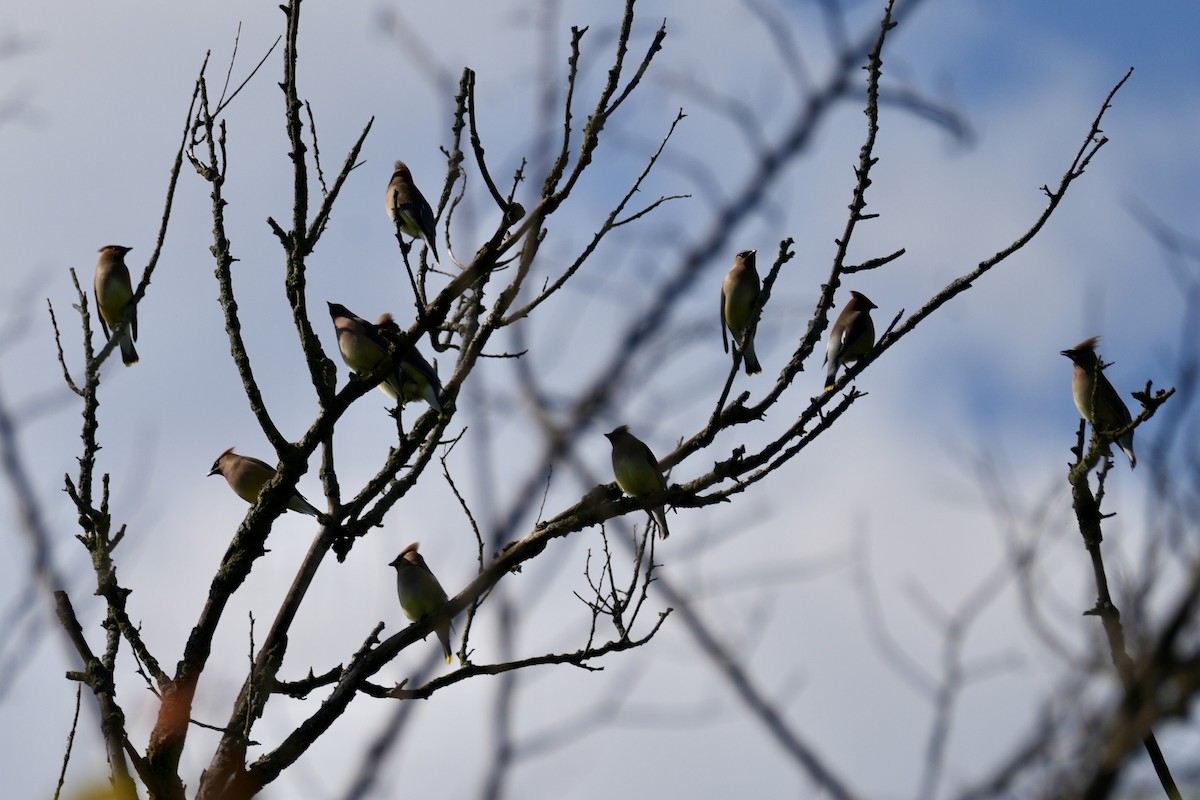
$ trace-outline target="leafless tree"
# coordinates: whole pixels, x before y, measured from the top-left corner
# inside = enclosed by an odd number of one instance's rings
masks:
[[[1023,230],[1002,232],[1013,240],[931,294],[918,310],[879,320],[882,334],[869,354],[845,370],[830,390],[801,399],[797,378],[819,349],[847,275],[889,267],[906,251],[859,254],[884,111],[918,115],[960,136],[967,130],[955,113],[912,88],[884,83],[887,37],[920,3],[889,1],[877,25],[853,33],[833,3],[825,3],[833,67],[814,79],[765,2],[746,6],[770,31],[798,99],[768,133],[739,102],[688,84],[681,89],[740,125],[753,156],[731,194],[708,193],[712,224],[692,233],[648,281],[636,311],[602,331],[607,354],[587,365],[586,377],[566,392],[538,371],[532,322],[603,266],[596,251],[686,198],[682,190],[642,199],[665,164],[703,187],[706,169],[672,147],[683,110],[664,116],[659,136],[651,142],[620,132],[620,118],[654,74],[657,56],[669,43],[667,23],[643,30],[627,0],[611,33],[573,28],[562,70],[544,69],[543,114],[526,162],[503,178],[486,153],[494,148],[478,109],[476,74],[467,68],[454,84],[445,68],[429,68],[430,80],[455,92],[445,179],[434,208],[443,258],[436,263],[396,226],[397,255],[412,291],[414,322],[394,335],[382,365],[343,384],[314,327],[309,262],[350,182],[373,123],[369,119],[335,170],[322,163],[315,118],[297,77],[301,1],[291,0],[283,8],[281,90],[293,177],[291,219],[268,221],[281,250],[279,275],[304,363],[318,410],[299,439],[285,437],[260,389],[232,281],[239,250],[226,225],[229,138],[224,116],[273,55],[213,98],[207,62],[196,81],[167,192],[158,240],[135,290],[133,304],[154,303],[152,284],[178,187],[194,171],[211,197],[215,273],[231,354],[255,420],[274,451],[277,470],[234,534],[181,654],[153,653],[128,611],[116,553],[127,531],[110,499],[108,474],[96,475],[102,369],[128,319],[100,346],[90,297],[73,273],[84,352],[64,352],[61,313],[49,308],[65,383],[82,400],[79,469],[64,482],[106,611],[99,631],[85,631],[44,547],[50,536],[28,484],[11,419],[0,404],[0,441],[6,478],[20,500],[40,593],[53,595],[60,626],[81,664],[70,676],[93,697],[117,797],[183,798],[190,792],[180,763],[195,722],[193,711],[228,606],[264,555],[270,531],[315,456],[326,501],[317,534],[263,638],[251,641],[251,664],[194,794],[201,798],[251,798],[296,764],[359,697],[395,708],[388,724],[368,746],[346,797],[365,797],[388,753],[412,725],[412,703],[482,676],[498,676],[484,796],[503,797],[512,766],[620,713],[621,697],[601,696],[580,701],[576,723],[533,739],[518,739],[512,720],[521,675],[537,665],[619,669],[628,651],[651,649],[666,626],[682,629],[802,777],[833,798],[864,796],[782,712],[690,589],[659,570],[659,563],[688,556],[681,536],[662,545],[649,525],[628,529],[647,509],[665,502],[681,513],[737,501],[831,429],[862,396],[855,380],[933,315],[1035,239],[1106,144],[1101,121],[1128,74],[1105,97],[1060,178],[1044,187],[1044,204]],[[848,212],[806,324],[797,326],[791,357],[759,400],[733,389],[741,371],[736,352],[724,376],[706,374],[702,391],[715,398],[699,426],[671,433],[676,446],[659,463],[696,476],[645,496],[627,497],[579,458],[580,444],[651,368],[697,336],[673,320],[689,291],[714,283],[712,266],[731,261],[737,224],[766,205],[783,166],[800,157],[833,107],[862,101],[867,122],[848,194]],[[1162,717],[1187,714],[1198,684],[1191,618],[1200,584],[1195,566],[1153,626],[1140,627],[1132,649],[1106,584],[1099,549],[1106,446],[1120,431],[1099,431],[1086,447],[1082,427],[1070,479],[1081,534],[1096,566],[1099,617],[1119,679],[1114,701],[1076,708],[1048,705],[1037,729],[978,786],[946,788],[944,757],[958,695],[1004,662],[965,665],[960,639],[1003,586],[1021,583],[1032,562],[1020,547],[955,611],[914,590],[913,597],[944,641],[942,674],[931,677],[912,667],[885,627],[866,571],[857,580],[879,647],[935,708],[917,797],[1108,796],[1139,745],[1150,751],[1167,797],[1180,796],[1152,734]],[[477,540],[478,575],[439,609],[391,636],[363,620],[360,648],[302,668],[288,660],[289,636],[319,568],[334,569],[421,482],[441,479],[452,489]],[[363,487],[344,487],[335,460],[335,431],[347,410],[396,368],[409,348],[427,345],[453,366],[444,375],[443,412],[395,409],[395,444]],[[525,651],[513,631],[524,613],[503,591],[512,576],[554,556],[554,543],[598,527],[602,545],[585,563],[587,615],[575,649]],[[518,401],[530,410],[537,434],[505,496],[473,505],[453,453],[465,440],[490,447],[487,426],[466,426],[459,408],[508,402],[481,377],[489,361],[504,361]],[[553,225],[588,176],[603,168],[613,137],[641,160],[608,213],[596,218],[582,246]],[[458,621],[458,667],[442,674],[425,669],[398,686],[379,683],[379,671],[450,618]],[[318,694],[324,699],[277,744],[254,758],[256,723],[274,700]],[[160,701],[146,747],[135,746],[116,691],[139,678]],[[767,320],[776,283],[796,254],[791,238],[780,240],[753,316]],[[1133,427],[1142,427],[1172,395],[1147,384]],[[551,504],[548,484],[563,475],[587,488],[562,508]],[[473,638],[483,624],[497,629],[497,660],[479,660]],[[495,221],[475,242],[463,214]],[[117,660],[123,648],[136,660],[132,677]],[[389,16],[388,28],[405,42],[403,19]],[[1038,620],[1037,593],[1029,591],[1031,626]],[[598,80],[590,74],[601,51],[607,60]],[[1072,688],[1080,696],[1093,671]]]

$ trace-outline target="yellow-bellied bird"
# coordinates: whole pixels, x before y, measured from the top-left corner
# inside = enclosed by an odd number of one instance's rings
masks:
[[[743,250],[736,255],[734,264],[723,281],[721,295],[722,335],[725,352],[730,352],[726,329],[732,334],[736,348],[743,355],[746,375],[753,375],[762,371],[754,349],[754,331],[751,326],[753,312],[760,293],[760,281],[756,268],[756,250]]]
[[[102,329],[107,340],[110,336],[110,328],[116,328],[132,299],[133,293],[129,271],[124,261],[124,255],[133,248],[117,245],[107,245],[99,250],[100,254],[95,271],[94,290]],[[140,360],[134,345],[137,334],[137,316],[135,307],[119,342],[123,364],[129,366]]]
[[[417,622],[445,605],[448,599],[444,590],[418,551],[419,541],[405,547],[390,565],[396,569],[399,600],[403,611],[410,621]],[[453,658],[450,641],[450,622],[448,618],[436,626],[435,631],[441,644],[446,663],[450,664]]]
[[[606,435],[612,446],[612,464],[617,485],[628,495],[639,496],[666,488],[666,481],[655,457],[648,446],[630,432],[627,426],[621,425]],[[660,537],[665,540],[669,535],[664,506],[660,505],[649,510],[659,527]]]
[[[232,447],[222,453],[213,464],[208,475],[222,474],[231,488],[243,499],[252,504],[256,502],[264,485],[276,476],[276,470],[260,459],[236,454]],[[319,512],[298,491],[294,491],[288,501],[287,509],[315,517],[319,517]]]
[[[1104,367],[1095,350],[1100,337],[1092,337],[1061,353],[1074,363],[1072,386],[1073,398],[1077,408],[1085,419],[1102,432],[1112,432],[1130,423],[1133,419],[1127,407],[1102,371]],[[1133,431],[1131,430],[1116,441],[1131,462],[1131,468],[1136,467],[1136,458],[1133,447]]]
[[[409,345],[403,350],[404,354],[400,363],[400,397],[406,403],[413,400],[422,399],[441,414],[444,410],[440,400],[442,388],[435,369],[413,346]],[[399,341],[403,333],[391,314],[384,313],[376,321],[376,328],[387,341]]]
[[[337,335],[339,349],[346,365],[353,371],[364,376],[373,372],[384,359],[390,344],[388,336],[398,340],[400,329],[388,314],[381,315],[378,324],[373,324],[354,314],[341,304],[327,303]],[[435,370],[413,346],[407,344],[401,351],[395,371],[384,377],[379,386],[387,395],[403,403],[422,398],[439,413],[443,412],[440,396],[442,387]]]
[[[825,361],[828,365],[827,370],[825,390],[830,390],[834,384],[839,366],[858,360],[869,354],[875,343],[875,332],[870,310],[878,307],[861,292],[851,291],[851,298],[846,304],[831,330],[826,350]]]
[[[436,237],[435,220],[431,207],[414,183],[409,169],[404,162],[396,160],[393,173],[387,187],[385,198],[386,211],[393,224],[398,224],[402,232],[410,236],[421,238],[429,246],[435,261],[440,261],[435,242]]]

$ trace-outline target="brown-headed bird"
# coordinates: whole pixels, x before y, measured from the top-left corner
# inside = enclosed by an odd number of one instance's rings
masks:
[[[612,444],[612,464],[617,485],[628,495],[638,496],[667,488],[667,484],[656,458],[647,445],[631,433],[627,426],[623,425],[604,435]],[[669,535],[664,506],[660,505],[649,510],[659,527],[660,537],[665,540]]]
[[[213,464],[208,475],[222,474],[231,488],[243,499],[252,504],[256,503],[264,485],[276,476],[276,470],[260,459],[236,454],[232,447],[222,453]],[[315,517],[320,517],[319,512],[298,491],[294,491],[288,501],[287,509]]]
[[[431,207],[414,183],[409,169],[404,162],[396,160],[393,173],[386,190],[385,201],[387,214],[394,224],[398,224],[401,231],[410,236],[421,238],[429,246],[435,261],[440,261],[435,242],[436,237],[435,220]]]
[[[444,606],[448,599],[444,590],[418,551],[419,542],[414,542],[402,550],[395,560],[389,563],[397,570],[397,589],[402,609],[411,622],[417,622]],[[450,664],[453,658],[450,641],[450,622],[448,618],[436,626],[435,631],[441,644],[446,663]]]
[[[354,314],[341,304],[327,303],[337,335],[339,349],[346,365],[353,371],[364,376],[373,372],[384,359],[390,346],[389,337],[398,341],[401,331],[389,314],[382,315],[376,325]],[[435,370],[413,346],[405,345],[401,351],[395,371],[384,377],[379,385],[386,394],[404,404],[411,400],[423,399],[440,414],[443,410],[440,397],[442,387]]]
[[[124,255],[133,248],[117,245],[108,245],[101,248],[94,279],[94,291],[102,329],[107,340],[110,336],[110,329],[116,329],[133,297],[133,292],[129,270],[124,262]],[[128,325],[122,333],[119,343],[123,363],[128,367],[140,360],[134,345],[137,334],[136,306],[132,311]]]
[[[423,399],[440,414],[444,411],[440,399],[442,388],[436,371],[415,348],[410,345],[405,348],[400,365],[400,398],[406,403],[413,400]],[[376,320],[376,329],[389,341],[399,341],[403,333],[391,314],[385,312]]]
[[[875,343],[875,332],[870,310],[878,307],[861,292],[851,290],[851,299],[846,304],[831,330],[826,350],[825,362],[828,366],[827,370],[825,390],[829,391],[834,384],[839,366],[858,360],[869,354]]]
[[[753,375],[762,371],[754,349],[754,331],[751,325],[753,313],[760,291],[760,281],[756,268],[756,250],[743,250],[736,255],[734,264],[723,281],[721,295],[722,334],[725,353],[730,352],[726,328],[732,334],[735,346],[744,359],[746,375]]]
[[[1072,386],[1073,398],[1077,408],[1085,419],[1101,432],[1111,432],[1129,424],[1132,420],[1129,410],[1103,372],[1104,367],[1095,350],[1100,337],[1092,337],[1061,353],[1074,363]],[[1133,447],[1133,433],[1131,429],[1116,441],[1131,462],[1131,468],[1136,467],[1136,458]]]

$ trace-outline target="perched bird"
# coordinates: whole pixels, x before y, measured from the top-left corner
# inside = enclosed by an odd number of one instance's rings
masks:
[[[760,280],[755,266],[756,250],[743,250],[736,255],[734,264],[723,281],[721,293],[722,334],[725,353],[730,352],[726,329],[732,334],[736,348],[744,357],[746,375],[761,373],[761,367],[754,350],[754,331],[751,327],[753,313],[760,291]]]
[[[389,337],[397,341],[401,332],[389,313],[382,315],[374,325],[354,314],[341,304],[327,303],[337,335],[339,349],[346,364],[352,371],[365,376],[375,370],[385,357],[390,344]],[[439,413],[443,412],[440,396],[442,388],[435,370],[412,345],[404,345],[395,371],[386,375],[379,385],[386,394],[404,404],[411,400],[423,399]]]
[[[666,488],[666,481],[658,465],[658,461],[646,444],[633,435],[627,426],[623,425],[604,435],[612,444],[612,463],[617,484],[627,495],[638,496]],[[669,535],[664,506],[660,505],[649,510],[659,527],[660,537],[665,540]]]
[[[406,546],[390,565],[395,567],[397,575],[397,589],[402,609],[411,622],[416,622],[441,608],[448,600],[446,593],[418,551],[419,541]],[[436,626],[435,631],[441,644],[446,663],[450,664],[452,660],[450,637],[451,622],[447,619]]]
[[[442,387],[435,370],[414,347],[408,345],[400,363],[400,398],[406,403],[412,400],[423,399],[440,414],[444,411],[440,399]],[[403,333],[391,314],[385,312],[376,320],[375,327],[388,341],[399,341]]]
[[[393,173],[387,188],[385,198],[386,211],[393,224],[398,224],[401,231],[407,235],[423,239],[430,248],[435,261],[440,261],[435,242],[436,236],[435,221],[432,209],[413,181],[411,173],[404,162],[396,160]]]
[[[831,330],[826,350],[825,361],[828,365],[825,390],[829,391],[834,384],[839,366],[866,356],[875,344],[875,332],[870,310],[878,307],[862,293],[852,290],[850,299],[846,304]]]
[[[94,281],[94,290],[102,329],[107,340],[110,336],[110,328],[115,329],[122,318],[133,296],[130,274],[123,256],[133,248],[117,245],[107,245],[99,250],[100,256],[97,263]],[[137,316],[135,307],[119,342],[123,363],[129,367],[140,359],[133,344],[137,337]]]
[[[208,475],[222,474],[231,488],[242,498],[252,504],[256,502],[264,485],[276,475],[275,469],[259,459],[234,453],[232,447],[222,453],[214,463]],[[320,517],[319,512],[298,491],[294,491],[288,502],[287,509],[315,517]]]
[[[1078,344],[1072,349],[1061,351],[1061,355],[1068,357],[1074,364],[1072,387],[1074,402],[1083,417],[1101,432],[1111,432],[1129,424],[1132,420],[1129,410],[1103,372],[1104,367],[1095,351],[1099,337],[1092,337]],[[1136,467],[1136,458],[1133,447],[1133,433],[1131,429],[1116,441],[1131,462],[1131,468]]]

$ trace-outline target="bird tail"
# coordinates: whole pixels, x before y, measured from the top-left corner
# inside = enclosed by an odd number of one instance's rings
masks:
[[[661,506],[652,510],[652,515],[659,528],[660,538],[665,541],[669,536],[669,531],[666,519],[665,508]]]
[[[442,647],[445,663],[448,665],[452,664],[453,659],[449,633],[449,624],[444,628],[439,628],[437,635]]]
[[[295,493],[289,503],[288,508],[294,511],[308,515],[316,518],[320,517],[320,512],[298,493]]]
[[[825,391],[828,391],[832,389],[836,379],[838,368],[838,362],[835,358],[828,361],[829,365],[827,371],[825,384]]]
[[[1136,467],[1136,456],[1133,448],[1132,433],[1130,433],[1120,439],[1117,443],[1130,461],[1131,469]]]
[[[745,373],[748,375],[760,374],[762,371],[761,365],[757,358],[754,348],[753,338],[748,336],[743,344],[742,353],[745,363]]]
[[[431,382],[426,381],[422,388],[422,396],[435,411],[439,414],[445,413],[443,407],[440,401],[440,397],[438,391]]]
[[[120,340],[120,347],[123,364],[128,367],[140,360],[135,348],[131,332],[127,329]]]

